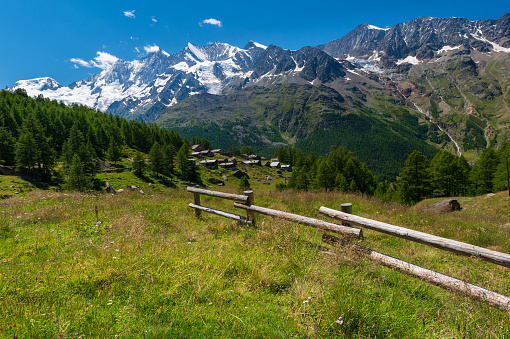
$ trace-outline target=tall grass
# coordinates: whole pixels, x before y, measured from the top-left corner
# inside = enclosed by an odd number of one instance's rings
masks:
[[[260,337],[283,338],[293,337],[398,338],[478,338],[485,337],[502,338],[510,336],[510,315],[491,307],[427,284],[367,261],[345,248],[336,248],[326,255],[310,244],[320,244],[321,232],[293,223],[258,215],[258,229],[237,226],[233,221],[205,213],[200,221],[186,205],[193,200],[185,191],[168,189],[110,195],[38,192],[0,201],[0,337],[6,337],[204,337]],[[460,199],[464,210],[446,215],[425,213],[424,203],[411,209],[371,198],[334,192],[277,192],[267,188],[255,192],[256,203],[262,206],[324,219],[318,212],[320,205],[338,209],[341,203],[352,202],[355,214],[510,253],[507,199],[503,196]],[[509,269],[473,259],[461,257],[422,245],[366,230],[364,245],[379,251],[467,281],[510,296]],[[202,205],[243,214],[232,207],[232,202],[203,196]],[[233,185],[221,190],[234,192],[237,188]]]

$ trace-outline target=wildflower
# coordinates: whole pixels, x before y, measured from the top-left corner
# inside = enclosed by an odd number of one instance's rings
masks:
[[[339,324],[340,325],[342,325],[344,321],[343,321],[342,317],[339,317],[335,322]]]
[[[304,300],[303,303],[304,305],[304,303],[308,303],[309,301],[308,300]]]

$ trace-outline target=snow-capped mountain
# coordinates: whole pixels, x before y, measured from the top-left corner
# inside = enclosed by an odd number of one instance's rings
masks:
[[[48,98],[63,101],[67,103],[79,103],[104,111],[108,111],[132,118],[136,118],[156,105],[159,109],[170,106],[192,94],[205,92],[213,94],[219,94],[231,78],[242,76],[251,69],[256,59],[266,47],[260,44],[253,42],[248,43],[244,49],[217,42],[208,46],[198,46],[190,43],[179,53],[172,55],[160,50],[139,60],[129,61],[118,60],[99,73],[95,74],[89,78],[64,86],[49,77],[26,80],[20,80],[13,85],[11,89],[24,88],[30,96],[42,95]]]
[[[380,61],[383,65],[390,66],[397,64],[408,63],[414,64],[441,56],[442,54],[452,50],[475,50],[482,53],[499,52],[510,53],[510,14],[504,13],[499,20],[488,20],[472,21],[461,18],[442,18],[420,17],[404,23],[398,24],[392,27],[380,28],[366,23],[359,26],[340,39],[334,40],[317,47],[335,58],[344,59],[354,58]]]
[[[30,96],[42,95],[47,98],[59,100],[68,103],[78,103],[133,119],[143,118],[151,122],[160,111],[192,95],[200,93],[219,94],[228,86],[270,85],[276,82],[290,82],[318,84],[328,82],[344,75],[343,66],[324,52],[312,47],[305,47],[298,51],[285,50],[273,45],[268,47],[251,41],[242,49],[225,43],[216,42],[207,46],[200,46],[190,43],[179,53],[171,55],[160,49],[139,60],[129,61],[118,60],[106,67],[103,71],[83,80],[75,82],[65,87],[50,78],[42,78],[27,80],[19,80],[11,89],[24,88]]]
[[[64,86],[49,78],[42,78],[18,81],[11,89],[24,88],[31,97],[39,95],[69,103],[78,103],[133,119],[143,118],[148,121],[153,121],[161,111],[193,95],[201,93],[218,94],[224,93],[226,89],[239,89],[251,86],[269,86],[281,83],[292,83],[310,85],[324,84],[342,92],[342,86],[348,82],[353,85],[365,83],[367,78],[386,84],[382,77],[394,78],[394,73],[408,79],[407,66],[422,65],[434,63],[445,72],[441,63],[452,57],[469,56],[475,66],[510,52],[510,14],[506,13],[500,19],[475,21],[459,18],[449,18],[445,19],[422,17],[391,27],[381,28],[367,24],[362,24],[340,39],[315,47],[305,47],[296,51],[286,50],[273,45],[265,46],[252,41],[241,48],[217,42],[207,46],[200,46],[189,43],[181,52],[171,55],[160,49],[139,60],[125,61],[118,59],[100,72],[86,79]],[[402,82],[393,86],[402,93],[408,93],[414,86]]]

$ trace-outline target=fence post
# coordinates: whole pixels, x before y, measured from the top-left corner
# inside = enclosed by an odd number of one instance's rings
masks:
[[[250,205],[254,205],[254,194],[253,190],[250,190],[242,192],[248,197],[248,201],[247,204]],[[247,211],[247,219],[252,222],[252,226],[255,227],[255,212],[248,210]]]
[[[352,240],[348,237],[339,238],[326,233],[325,232],[322,236],[322,240],[323,242],[333,246],[343,246],[347,244],[348,242]],[[341,205],[341,212],[352,214],[352,203],[344,203],[342,204]],[[348,223],[342,222],[341,224],[344,226],[352,227],[352,225]],[[363,239],[363,237],[360,238]]]
[[[195,191],[194,196],[194,204],[200,206],[200,193],[196,193]],[[199,219],[201,219],[201,210],[197,209],[195,209],[195,217]]]
[[[348,213],[348,214],[352,214],[352,203],[344,203],[342,204],[341,205],[341,212]],[[342,225],[347,226],[352,226],[348,223],[342,222]]]

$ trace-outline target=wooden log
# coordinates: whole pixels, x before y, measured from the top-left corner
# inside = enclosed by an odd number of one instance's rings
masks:
[[[364,254],[370,259],[383,265],[390,268],[417,278],[424,281],[446,289],[452,291],[465,295],[475,300],[486,302],[504,311],[510,312],[510,298],[505,296],[483,288],[449,276],[403,261],[398,259],[369,249],[358,245],[353,245],[356,250]]]
[[[503,266],[510,267],[510,255],[505,253],[495,251],[465,243],[401,227],[349,214],[327,208],[323,206],[319,208],[320,213],[355,225],[395,236],[420,243],[465,256],[472,256],[477,257],[483,260]]]
[[[487,302],[493,306],[497,307],[505,311],[510,312],[510,298],[483,288],[443,274],[415,265],[393,257],[372,250],[361,245],[355,244],[352,248],[369,259],[392,269],[454,292],[466,295],[475,300]],[[346,245],[345,240],[324,233],[322,241],[333,246],[342,246]]]
[[[324,230],[336,233],[358,238],[362,239],[363,237],[362,231],[360,229],[348,227],[320,220],[275,210],[253,205],[247,205],[239,203],[234,203],[234,207],[252,211],[263,214],[272,216],[310,226]]]
[[[246,203],[248,202],[248,197],[244,195],[233,194],[221,192],[202,189],[197,188],[188,186],[187,188],[187,192],[193,193],[197,193],[210,196],[237,201],[240,201]]]
[[[194,195],[194,204],[197,205],[201,205],[200,202],[200,194],[198,193],[193,193]],[[201,218],[201,210],[199,209],[195,209],[195,217],[199,219]]]
[[[223,217],[229,218],[237,221],[245,223],[250,223],[251,225],[251,221],[246,219],[246,217],[231,213],[203,206],[197,205],[191,203],[190,202],[189,207],[194,208],[194,209],[222,216]]]

